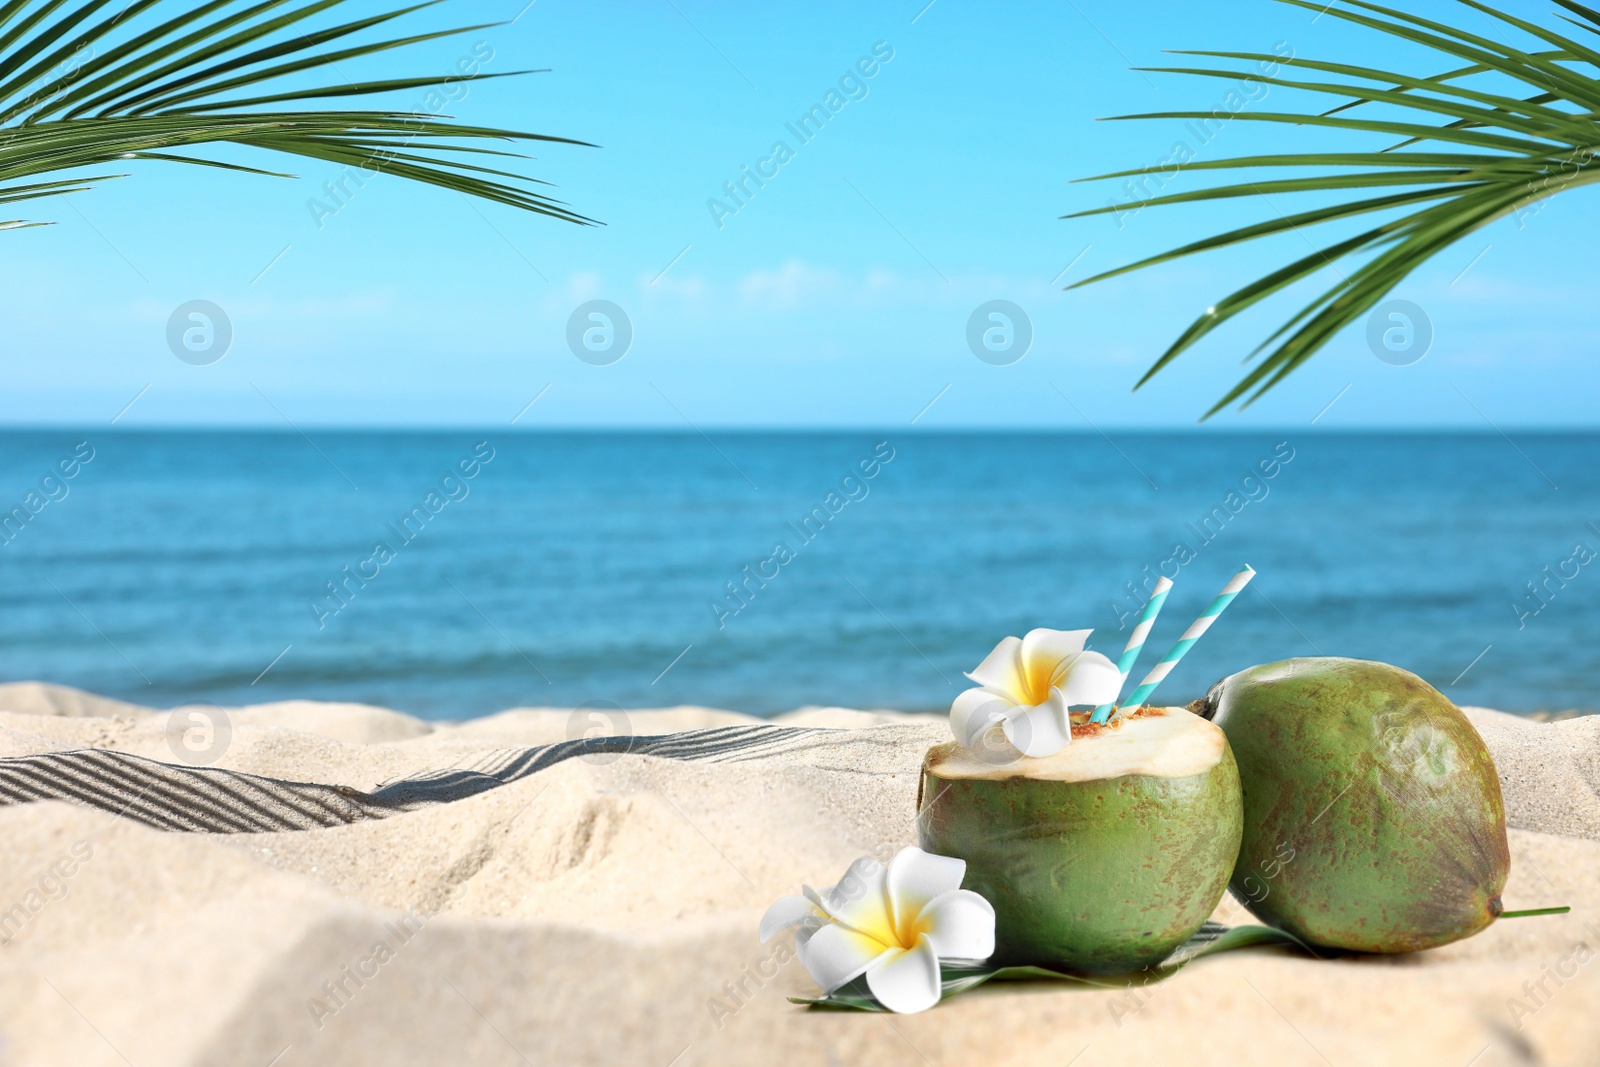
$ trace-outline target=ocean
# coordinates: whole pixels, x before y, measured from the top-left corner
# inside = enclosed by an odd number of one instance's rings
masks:
[[[1596,707],[1593,673],[1600,664],[1600,434],[1109,433],[713,432],[125,432],[49,430],[0,432],[0,680],[44,679],[152,706],[307,698],[380,704],[430,718],[461,719],[516,706],[656,707],[690,702],[766,715],[814,704],[943,712],[998,639],[1036,627],[1095,629],[1090,645],[1115,658],[1156,573],[1177,580],[1144,659],[1151,664],[1242,563],[1259,575],[1164,684],[1159,697],[1185,703],[1228,672],[1286,656],[1337,655],[1386,660],[1420,674],[1457,701],[1525,712]]]

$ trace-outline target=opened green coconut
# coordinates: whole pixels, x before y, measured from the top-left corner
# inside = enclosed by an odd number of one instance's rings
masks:
[[[926,851],[967,861],[964,887],[983,895],[996,909],[997,961],[1097,974],[1130,973],[1160,962],[1201,927],[1220,901],[1238,853],[1242,822],[1239,777],[1225,734],[1213,724],[1181,708],[1145,708],[1108,725],[1073,724],[1071,744],[1050,756],[1003,761],[953,742],[931,748],[924,760],[918,819],[920,845]]]
[[[1231,888],[1258,918],[1317,945],[1368,952],[1402,952],[1441,945],[1476,933],[1498,918],[1509,865],[1503,800],[1494,762],[1478,734],[1460,710],[1422,678],[1389,664],[1341,658],[1301,658],[1253,667],[1218,682],[1195,708],[1225,730],[1237,760],[1243,789],[1244,835]]]

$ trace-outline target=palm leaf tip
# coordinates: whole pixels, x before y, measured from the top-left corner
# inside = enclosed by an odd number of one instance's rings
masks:
[[[347,0],[117,0],[49,0],[0,2],[0,202],[84,190],[88,183],[48,188],[36,179],[119,160],[200,165],[242,173],[290,178],[290,173],[215,158],[215,148],[228,145],[376,170],[580,225],[598,224],[540,189],[549,187],[522,168],[494,170],[471,163],[493,142],[587,145],[584,141],[548,134],[479,126],[455,120],[429,97],[411,109],[313,109],[338,98],[432,92],[457,101],[471,82],[517,76],[535,71],[485,71],[495,52],[487,41],[473,41],[453,68],[405,77],[353,80],[345,76],[350,64],[501,24],[492,22],[385,37],[389,23],[432,7],[438,0],[387,9],[342,22],[327,22]],[[317,74],[333,74],[337,80],[318,85]]]
[[[1490,36],[1364,0],[1278,0],[1343,20],[1368,33],[1422,47],[1435,54],[1444,73],[1408,75],[1362,65],[1300,56],[1278,58],[1285,70],[1269,77],[1257,70],[1160,68],[1161,72],[1189,78],[1252,78],[1269,87],[1343,98],[1332,110],[1234,112],[1229,120],[1323,129],[1331,135],[1389,135],[1391,143],[1377,151],[1287,152],[1233,159],[1191,160],[1183,168],[1200,172],[1275,169],[1289,177],[1256,178],[1145,197],[1073,213],[1070,218],[1236,198],[1259,199],[1272,210],[1263,222],[1195,241],[1073,284],[1074,288],[1214,249],[1374,213],[1382,223],[1261,277],[1202,313],[1139,379],[1137,389],[1189,348],[1242,310],[1331,266],[1341,279],[1285,323],[1246,361],[1267,353],[1203,418],[1234,404],[1253,404],[1447,247],[1496,220],[1560,191],[1600,180],[1592,146],[1600,143],[1600,50],[1476,0],[1456,0],[1526,38],[1522,49]],[[1277,197],[1303,193],[1341,195],[1345,200],[1307,211],[1278,206]],[[1600,34],[1600,14],[1572,0],[1556,2]],[[1180,53],[1242,63],[1271,58],[1258,53],[1205,51]],[[1209,112],[1178,111],[1118,118],[1126,120],[1194,119]],[[1143,170],[1123,170],[1083,180],[1135,177]],[[1505,93],[1507,82],[1520,84],[1524,91]]]

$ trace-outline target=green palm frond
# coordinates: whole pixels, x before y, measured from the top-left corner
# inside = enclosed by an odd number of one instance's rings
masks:
[[[529,158],[504,146],[533,141],[583,145],[582,140],[464,124],[441,112],[446,100],[410,111],[323,109],[322,101],[431,90],[531,71],[482,72],[476,63],[430,75],[359,81],[347,81],[339,65],[449,36],[488,29],[493,23],[383,37],[387,24],[440,2],[435,0],[330,23],[342,0],[0,0],[0,203],[77,192],[121,173],[40,181],[38,177],[135,161],[180,162],[259,174],[287,175],[206,156],[207,148],[236,145],[358,168],[366,175],[382,172],[574,223],[592,222],[536,187],[547,185],[518,171],[482,165],[488,160]],[[332,75],[328,84],[304,84],[309,75]],[[0,221],[0,230],[35,224]]]
[[[1359,320],[1401,281],[1447,247],[1497,219],[1568,188],[1600,180],[1600,39],[1577,40],[1473,0],[1456,0],[1523,35],[1529,50],[1366,0],[1334,0],[1332,7],[1308,0],[1278,0],[1432,50],[1454,65],[1442,75],[1414,76],[1348,63],[1245,52],[1201,51],[1173,53],[1252,64],[1251,69],[1155,68],[1159,72],[1206,78],[1251,79],[1262,84],[1342,98],[1331,110],[1301,113],[1233,111],[1229,120],[1378,134],[1386,143],[1369,151],[1285,153],[1186,163],[1186,168],[1294,176],[1242,177],[1238,182],[1075,213],[1072,218],[1164,205],[1245,197],[1263,198],[1275,212],[1263,222],[1231,230],[1097,275],[1072,288],[1205,251],[1326,223],[1376,216],[1365,230],[1329,243],[1219,300],[1192,323],[1138,381],[1139,386],[1225,321],[1301,280],[1332,268],[1338,279],[1250,353],[1251,369],[1204,417],[1242,398],[1246,407],[1306,361],[1343,328]],[[1284,215],[1276,210],[1278,193],[1349,193],[1341,202]],[[1600,12],[1572,0],[1555,0],[1568,14],[1564,21],[1600,35]],[[1209,112],[1168,112],[1118,117],[1122,119],[1212,119]],[[1512,93],[1486,91],[1485,80],[1524,87]],[[1148,170],[1129,170],[1082,180],[1140,177]]]

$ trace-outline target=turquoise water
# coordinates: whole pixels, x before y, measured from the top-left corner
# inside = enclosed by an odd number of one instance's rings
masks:
[[[1600,530],[1600,435],[1087,434],[761,433],[228,433],[50,431],[0,433],[0,678],[50,680],[148,704],[252,702],[295,697],[372,702],[431,717],[462,718],[521,704],[655,706],[692,702],[769,714],[812,703],[943,711],[999,637],[1039,626],[1096,629],[1090,645],[1116,657],[1146,586],[1161,569],[1178,579],[1145,661],[1163,651],[1242,562],[1260,575],[1163,686],[1161,697],[1187,701],[1219,676],[1260,661],[1317,653],[1384,659],[1417,671],[1459,701],[1523,710],[1594,707],[1600,621]]]

